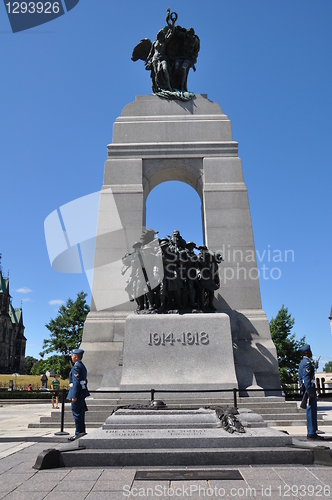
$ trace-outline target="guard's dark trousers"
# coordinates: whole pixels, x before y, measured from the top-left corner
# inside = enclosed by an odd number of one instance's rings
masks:
[[[72,413],[74,418],[76,430],[75,431],[75,435],[86,432],[85,427],[85,403],[84,399],[80,399],[75,402],[71,402]]]

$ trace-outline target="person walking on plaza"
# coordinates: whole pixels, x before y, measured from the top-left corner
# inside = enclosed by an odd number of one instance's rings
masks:
[[[67,396],[67,400],[71,401],[71,408],[75,423],[75,435],[67,439],[72,441],[86,434],[85,429],[85,415],[86,407],[85,398],[89,396],[90,394],[87,388],[87,371],[82,361],[84,350],[80,349],[74,349],[72,352],[72,361],[74,364],[69,375],[69,384],[70,388]]]
[[[55,374],[55,378],[53,380],[51,384],[52,396],[52,406],[53,410],[54,408],[59,409],[59,397],[60,385],[60,381],[57,379],[59,378],[58,374]],[[54,400],[56,400],[56,406],[54,406]]]
[[[310,345],[307,344],[299,349],[303,354],[303,358],[300,363],[298,374],[299,384],[300,388],[303,387],[306,392],[308,397],[306,410],[307,424],[307,439],[325,439],[317,434],[318,427],[317,426],[317,398],[315,382],[315,370],[311,360],[312,356]]]

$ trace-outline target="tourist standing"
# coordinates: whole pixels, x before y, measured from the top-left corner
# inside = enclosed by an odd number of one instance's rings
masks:
[[[53,380],[51,384],[52,396],[52,408],[55,409],[53,408],[59,409],[59,396],[60,386],[59,375],[57,374],[55,374],[55,378]],[[54,406],[54,404],[56,401],[56,406]]]

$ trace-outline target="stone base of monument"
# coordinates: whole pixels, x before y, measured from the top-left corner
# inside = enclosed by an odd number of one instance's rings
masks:
[[[182,398],[195,400],[217,394],[212,392],[197,392],[199,391],[218,390],[218,396],[233,398],[233,388],[238,388],[234,364],[233,348],[229,316],[221,313],[213,314],[173,314],[131,315],[126,319],[123,360],[123,368],[120,386],[120,391],[148,391],[152,388],[158,391],[155,398],[164,400]],[[135,393],[135,398],[147,398],[146,393]],[[193,391],[186,393],[178,393],[174,391]],[[123,397],[128,399],[127,393]]]
[[[110,416],[102,427],[88,434],[65,448],[60,449],[59,466],[72,467],[97,467],[120,466],[150,467],[155,466],[205,466],[257,464],[313,464],[314,456],[312,449],[301,449],[293,446],[291,436],[267,427],[261,416],[249,411],[243,412],[236,416],[245,429],[244,433],[235,432],[231,434],[221,427],[221,421],[214,409],[202,408],[196,410],[156,409],[149,408],[125,409],[120,408]]]

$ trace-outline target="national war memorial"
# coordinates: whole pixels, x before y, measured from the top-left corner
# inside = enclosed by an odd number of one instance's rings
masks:
[[[143,38],[133,50],[132,61],[142,60],[151,75],[153,95],[139,96],[125,107],[113,125],[113,142],[109,144],[100,199],[93,277],[91,310],[85,323],[82,346],[89,375],[89,387],[94,390],[142,390],[148,388],[185,390],[238,388],[242,395],[253,396],[252,389],[265,389],[261,394],[275,395],[280,383],[276,350],[271,339],[268,320],[262,308],[249,204],[237,142],[233,141],[230,121],[218,104],[209,100],[207,95],[196,95],[187,89],[188,71],[195,68],[201,42],[193,29],[176,25],[177,14],[168,10],[165,27],[158,31],[155,43]],[[215,254],[227,246],[227,253],[236,257],[223,263],[219,255],[218,273],[222,275],[224,265],[233,277],[210,294],[210,306],[207,313],[202,303],[189,304],[185,311],[177,304],[161,312],[160,305],[167,295],[169,302],[171,293],[164,290],[175,285],[165,278],[164,248],[173,242],[153,231],[153,238],[146,243],[141,239],[146,229],[146,198],[156,185],[169,180],[182,181],[194,188],[201,199],[204,248],[200,253]],[[151,312],[148,295],[160,296],[158,306]],[[138,309],[146,308],[153,314],[133,314],[138,303]],[[191,286],[204,287],[203,280],[199,277]],[[184,251],[194,250],[178,246],[177,260]],[[183,298],[190,293],[182,288],[177,293]],[[128,262],[133,254],[137,254],[136,265]],[[141,291],[137,290],[137,281],[143,283]],[[250,254],[252,259],[236,258]],[[202,336],[208,340],[204,345],[200,341]],[[136,278],[135,286],[127,283]],[[186,341],[188,333],[191,345]]]
[[[172,480],[172,466],[186,468],[176,471],[184,481],[191,474],[211,474],[211,469],[188,471],[188,467],[234,465],[331,463],[331,456],[324,450],[314,450],[293,441],[290,435],[268,427],[262,416],[255,412],[259,406],[283,403],[276,350],[271,338],[268,319],[262,308],[249,204],[237,142],[233,141],[230,121],[218,104],[210,101],[206,95],[196,95],[186,87],[189,70],[195,68],[201,42],[193,28],[186,29],[176,25],[178,14],[167,9],[166,24],[157,34],[155,42],[143,38],[133,50],[132,61],[142,60],[151,77],[153,94],[137,97],[122,110],[113,127],[113,141],[109,146],[100,198],[93,273],[91,307],[85,323],[81,347],[84,351],[84,362],[88,370],[89,388],[97,405],[104,405],[110,413],[103,425],[60,450],[45,450],[37,459],[35,468],[67,467],[158,466],[159,476]],[[199,246],[192,241],[186,241],[174,226],[172,235],[159,235],[158,228],[146,228],[146,201],[149,194],[157,185],[170,180],[182,181],[195,189],[201,200],[204,244]],[[248,403],[238,407],[233,398],[234,392]],[[222,279],[225,265],[233,279]],[[148,402],[151,389],[155,390],[157,398]],[[236,472],[216,470],[217,474]],[[153,469],[145,473],[152,479]]]

